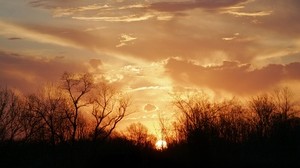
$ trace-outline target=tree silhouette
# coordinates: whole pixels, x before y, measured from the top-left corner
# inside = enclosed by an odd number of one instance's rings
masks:
[[[44,124],[41,117],[38,114],[39,108],[40,110],[40,105],[39,100],[37,96],[33,94],[29,95],[28,94],[25,98],[24,110],[21,114],[21,119],[20,121],[22,125],[23,131],[24,136],[23,139],[25,142],[40,141],[42,141],[44,136],[40,135],[43,133],[44,125]]]
[[[258,118],[257,127],[257,132],[260,137],[268,137],[272,126],[271,116],[275,111],[275,104],[269,94],[262,94],[255,97],[254,96],[250,102],[250,108],[254,111]]]
[[[95,88],[93,105],[92,114],[94,118],[93,139],[95,140],[101,137],[101,139],[106,139],[112,132],[116,127],[119,122],[127,115],[128,111],[127,111],[130,104],[130,98],[120,92],[116,91],[117,90],[113,87],[103,82],[98,84]]]
[[[0,141],[10,140],[11,141],[15,140],[16,137],[21,135],[21,129],[22,127],[19,121],[21,116],[20,113],[23,109],[23,103],[20,97],[16,95],[13,91],[7,88],[2,88],[1,86],[0,91]]]
[[[235,98],[221,102],[223,108],[219,114],[217,127],[219,131],[219,137],[229,142],[240,143],[246,140],[251,133],[253,128],[253,124],[254,122],[251,116],[249,111],[242,104],[242,103]]]
[[[61,80],[62,84],[62,89],[66,91],[66,93],[68,96],[71,103],[70,104],[69,110],[65,111],[67,119],[68,119],[72,126],[72,130],[71,139],[73,142],[76,140],[78,133],[78,129],[77,131],[78,126],[78,122],[80,110],[81,108],[85,107],[91,103],[88,99],[88,93],[92,90],[93,86],[93,80],[91,75],[87,73],[83,74],[76,74],[65,72],[62,76]]]
[[[34,100],[37,104],[37,108],[36,112],[38,117],[40,117],[44,124],[46,137],[48,136],[49,141],[54,145],[59,142],[64,142],[69,131],[69,127],[67,117],[65,112],[67,107],[67,101],[63,94],[59,88],[60,87],[53,85],[55,84],[51,84],[46,86],[36,95]]]
[[[296,114],[295,107],[295,102],[293,99],[293,95],[291,91],[288,87],[283,87],[285,88],[276,88],[273,93],[272,98],[274,102],[276,110],[277,116],[276,116],[278,121],[279,120],[283,122],[287,120],[291,117]]]
[[[133,123],[129,125],[126,129],[126,132],[125,137],[132,142],[133,142],[133,144],[139,147],[146,148],[144,147],[149,147],[153,146],[155,141],[156,141],[156,138],[152,135],[148,133],[148,130],[146,126],[139,122],[135,123]]]
[[[199,138],[204,142],[207,141],[209,137],[217,135],[216,128],[217,117],[219,112],[220,112],[222,107],[215,103],[210,102],[208,95],[203,92],[199,92],[197,93],[189,93],[185,95],[180,95],[175,98],[175,105],[179,108],[182,115],[180,119],[180,123],[182,123],[183,129],[186,134],[186,139],[193,141],[200,141],[196,139]]]

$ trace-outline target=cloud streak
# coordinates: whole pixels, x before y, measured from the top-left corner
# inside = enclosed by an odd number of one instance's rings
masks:
[[[283,65],[284,64],[270,64],[265,66],[261,68],[255,68],[248,64],[241,64],[237,62],[224,61],[222,65],[210,66],[205,66],[197,65],[192,62],[182,60],[170,59],[166,65],[165,64],[166,71],[174,80],[180,83],[185,84],[195,85],[199,87],[207,87],[214,90],[219,90],[228,91],[232,93],[239,94],[246,94],[253,93],[267,89],[268,89],[285,81],[295,81],[300,82],[300,62],[296,62]]]
[[[0,77],[1,85],[6,85],[10,87],[14,87],[21,90],[26,93],[34,91],[34,89],[39,88],[43,82],[53,82],[58,80],[63,72],[67,71],[72,72],[83,72],[87,71],[86,67],[81,64],[74,61],[63,62],[61,59],[55,59],[57,58],[49,59],[35,58],[35,56],[22,55],[15,53],[11,53],[0,51]]]
[[[251,12],[247,12],[231,11],[225,11],[227,12],[223,12],[225,13],[237,16],[243,16],[256,17],[263,16],[267,16],[272,14],[272,11],[267,11]]]
[[[137,38],[126,34],[122,34],[121,37],[120,44],[116,45],[116,47],[121,47],[127,45],[128,42],[131,42],[137,39]]]
[[[232,6],[247,2],[248,0],[214,0],[216,1],[208,0],[193,0],[195,1],[188,0],[190,1],[171,2],[159,2],[151,4],[150,8],[155,10],[162,11],[173,12],[190,10],[200,8],[206,9],[210,9],[223,8]]]
[[[7,36],[17,35],[20,39],[21,38],[41,43],[53,44],[64,47],[69,47],[81,49],[88,49],[94,51],[106,48],[113,47],[116,42],[115,40],[108,37],[102,36],[98,34],[97,36],[93,35],[86,31],[83,31],[70,28],[45,26],[33,24],[23,24],[17,23],[19,24],[13,23],[0,21],[0,27],[2,30],[0,34]],[[108,36],[110,35],[105,35]]]
[[[103,16],[98,17],[90,16],[87,17],[83,16],[77,16],[71,17],[74,19],[86,21],[99,21],[116,22],[134,22],[147,20],[154,17],[154,15],[148,14],[143,15],[139,16],[134,14],[135,15],[119,16],[115,16],[111,17]]]

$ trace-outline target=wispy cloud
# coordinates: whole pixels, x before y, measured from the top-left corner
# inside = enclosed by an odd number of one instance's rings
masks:
[[[181,11],[190,10],[198,8],[211,9],[228,7],[240,4],[248,1],[250,0],[224,0],[220,1],[204,0],[197,0],[191,1],[193,0],[186,0],[188,1],[172,2],[159,2],[151,4],[150,8],[156,10],[161,11],[165,11],[172,12]]]
[[[53,16],[56,17],[68,16],[73,15],[79,13],[93,11],[103,9],[107,9],[110,7],[107,5],[97,4],[93,4],[91,5],[83,6],[71,8],[63,8],[59,7],[55,8],[53,12]]]
[[[102,48],[105,48],[110,45],[113,46],[114,40],[109,38],[103,37],[101,39],[99,33],[97,36],[90,34],[87,32],[70,28],[64,28],[45,26],[30,24],[22,24],[12,23],[0,21],[0,27],[2,30],[0,34],[7,36],[17,36],[20,38],[25,38],[28,40],[34,41],[40,43],[52,44],[64,47],[69,47],[81,49],[98,50]]]
[[[273,11],[264,11],[252,12],[248,12],[232,11],[226,11],[222,13],[225,13],[237,16],[246,16],[253,17],[266,16],[271,15]]]
[[[100,26],[98,27],[90,28],[86,28],[84,31],[88,32],[93,31],[102,30],[108,28],[104,26]]]
[[[125,34],[123,34],[121,35],[120,44],[116,45],[116,47],[121,47],[127,45],[127,43],[133,41],[137,39],[138,38]]]
[[[8,40],[21,40],[23,38],[17,37],[9,37]]]
[[[148,14],[142,15],[138,15],[132,14],[134,15],[121,16],[117,16],[109,17],[105,16],[101,17],[96,17],[80,16],[76,17],[78,16],[71,17],[74,19],[88,21],[99,21],[116,22],[131,22],[142,21],[147,20],[154,17],[154,15]]]
[[[229,41],[236,39],[239,35],[239,33],[235,33],[234,36],[228,37],[223,37],[222,40]]]
[[[146,86],[142,87],[136,88],[129,90],[132,92],[140,91],[149,90],[169,90],[170,88],[171,87],[163,86]]]

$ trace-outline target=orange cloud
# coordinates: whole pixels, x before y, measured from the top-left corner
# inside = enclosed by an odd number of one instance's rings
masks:
[[[146,104],[144,107],[144,111],[149,112],[154,111],[158,108],[154,105],[150,104]]]
[[[166,0],[151,2],[131,1],[109,1],[96,3],[89,0],[85,1],[75,0],[75,2],[54,0],[36,0],[33,4],[40,4],[36,6],[52,6],[50,10],[55,11],[62,16],[68,16],[65,19],[71,22],[79,27],[66,28],[68,26],[62,24],[58,27],[52,26],[47,27],[38,25],[19,25],[19,27],[28,30],[21,34],[33,35],[29,38],[37,40],[69,47],[81,48],[94,51],[103,54],[122,57],[124,61],[129,57],[145,60],[157,61],[171,57],[177,56],[189,59],[190,58],[205,62],[212,58],[217,58],[221,63],[224,59],[229,60],[237,60],[241,62],[253,62],[258,57],[265,57],[283,50],[292,49],[294,51],[298,51],[300,47],[294,45],[292,39],[298,36],[300,28],[300,23],[292,20],[299,20],[298,12],[286,10],[298,2],[294,0],[288,0],[291,4],[280,2],[276,0],[276,4],[281,4],[276,8],[272,9],[266,5],[267,2],[247,0],[230,0],[216,1],[206,0],[166,1]],[[119,34],[134,34],[134,38],[138,39],[129,45],[125,42],[120,42]],[[231,36],[238,31],[240,36]],[[289,13],[293,17],[288,17],[285,13]],[[188,10],[197,8],[201,10]],[[282,21],[279,24],[278,17]],[[86,21],[83,25],[81,21]],[[84,31],[79,30],[83,27]],[[290,33],[295,36],[289,36]]]
[[[249,64],[240,64],[237,62],[224,61],[222,65],[209,66],[205,66],[197,65],[191,62],[184,60],[180,60],[170,59],[166,65],[166,73],[170,75],[173,79],[180,83],[184,84],[195,85],[199,87],[206,87],[210,88],[214,90],[219,90],[228,91],[232,93],[239,94],[245,94],[252,93],[268,89],[285,81],[296,81],[300,82],[300,62],[296,62],[284,65],[280,64],[270,64],[265,66],[261,68],[254,68]]]
[[[230,11],[227,11],[223,13],[226,13],[231,14],[237,16],[249,16],[253,17],[262,16],[267,16],[273,13],[271,12],[273,11],[267,11],[251,12],[246,12]]]
[[[10,87],[14,87],[26,93],[34,91],[34,89],[39,88],[45,82],[52,82],[56,81],[61,78],[62,73],[66,71],[73,72],[83,72],[87,71],[86,67],[74,61],[69,61],[65,62],[61,60],[53,59],[44,59],[36,58],[32,56],[25,55],[21,55],[14,53],[9,53],[0,51],[0,77],[1,85],[6,85]]]
[[[151,7],[149,8],[161,11],[170,11],[168,12],[180,11],[189,10],[199,8],[208,8],[206,9],[222,8],[232,6],[249,1],[250,0],[224,0],[220,1],[204,0],[193,0],[195,1],[189,0],[185,1],[173,2],[159,2],[151,4]]]
[[[102,61],[99,59],[91,59],[90,58],[89,63],[92,67],[92,68],[97,69],[102,65]]]
[[[119,16],[115,16],[111,17],[103,16],[97,17],[91,16],[85,17],[87,16],[76,16],[72,17],[73,19],[89,21],[100,21],[117,22],[129,22],[142,21],[147,20],[153,17],[154,16],[150,14],[147,14],[143,15],[135,15]]]

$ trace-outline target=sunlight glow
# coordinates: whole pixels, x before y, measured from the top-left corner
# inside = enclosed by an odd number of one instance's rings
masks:
[[[167,148],[167,142],[164,140],[158,140],[155,145],[155,148],[158,150],[162,150]]]

